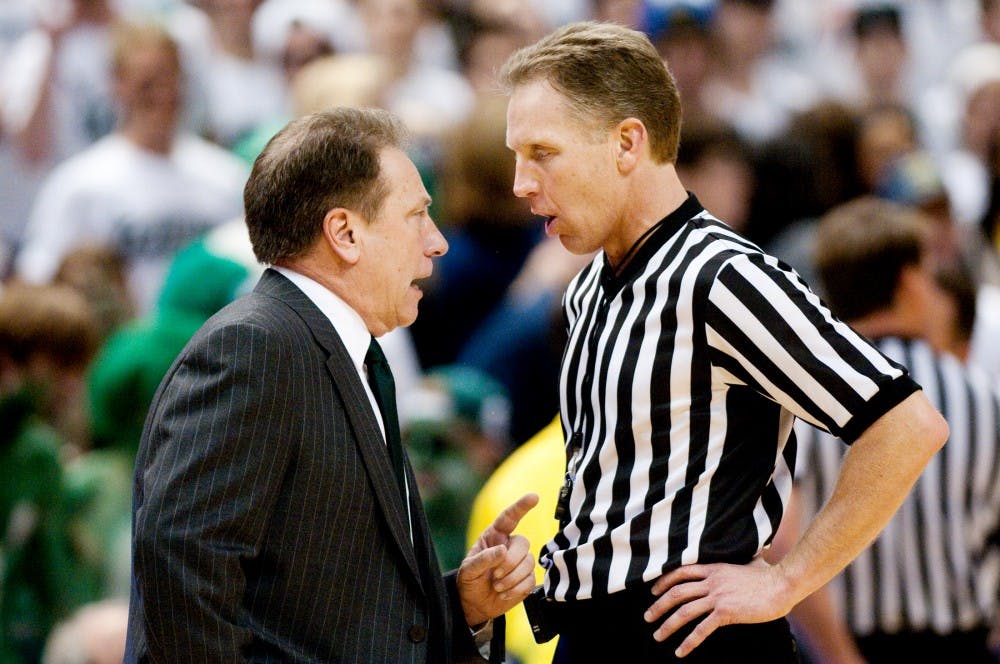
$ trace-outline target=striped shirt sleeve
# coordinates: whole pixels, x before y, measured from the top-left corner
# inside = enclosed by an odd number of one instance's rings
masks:
[[[767,255],[738,253],[726,260],[710,283],[705,314],[707,341],[717,355],[715,361],[732,375],[734,382],[747,385],[799,417],[851,443],[874,421],[919,388],[902,366],[889,359],[845,323],[837,319],[795,273]]]

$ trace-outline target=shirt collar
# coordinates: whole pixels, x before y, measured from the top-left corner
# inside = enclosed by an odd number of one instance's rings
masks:
[[[616,275],[605,254],[601,253],[603,265],[600,278],[602,286],[609,296],[617,292],[627,283],[641,273],[653,255],[687,222],[705,210],[690,191],[684,202],[659,222],[656,228],[623,269],[620,274]]]
[[[303,292],[320,310],[330,321],[343,343],[357,370],[363,374],[364,362],[372,337],[360,315],[339,297],[320,283],[300,273],[285,267],[273,266],[273,268],[287,278]]]

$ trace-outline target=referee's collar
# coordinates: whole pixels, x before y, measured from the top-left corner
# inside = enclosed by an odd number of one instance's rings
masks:
[[[617,275],[608,260],[607,255],[603,253],[603,266],[600,278],[602,287],[608,297],[612,296],[625,284],[634,278],[644,267],[655,252],[660,248],[688,221],[705,210],[693,193],[688,192],[688,196],[684,202],[655,225],[655,229],[644,243],[624,267],[621,273]]]

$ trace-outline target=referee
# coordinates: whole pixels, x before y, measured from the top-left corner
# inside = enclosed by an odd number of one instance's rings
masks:
[[[680,129],[680,107],[676,86],[655,49],[642,33],[610,24],[571,23],[511,56],[500,75],[509,95],[507,141],[515,156],[515,194],[529,199],[533,212],[545,218],[545,229],[573,253],[599,252],[571,283],[563,301],[569,336],[560,372],[561,410],[567,458],[557,534],[541,551],[545,599],[527,605],[541,634],[549,627],[560,634],[555,662],[611,661],[792,662],[798,658],[784,615],[853,559],[889,519],[925,465],[947,438],[947,425],[906,372],[832,315],[796,275],[713,217],[684,188],[674,169]],[[779,564],[770,567],[760,555],[781,519],[796,451],[790,433],[796,416],[853,443],[833,496],[805,535]]]
[[[987,645],[987,635],[993,620],[1000,574],[1000,554],[995,539],[1000,521],[1000,397],[985,374],[967,368],[951,356],[937,354],[924,339],[935,339],[934,331],[926,327],[943,317],[933,304],[940,297],[930,263],[928,241],[931,222],[909,210],[884,201],[861,199],[831,211],[821,220],[817,238],[817,266],[829,306],[874,341],[881,351],[906,366],[950,424],[949,444],[931,460],[900,509],[872,545],[828,585],[829,590],[802,603],[792,615],[819,656],[842,656],[854,647],[851,637],[868,663],[917,661],[996,662]],[[795,495],[807,515],[831,492],[840,469],[843,446],[830,435],[799,423],[795,425],[800,447]]]

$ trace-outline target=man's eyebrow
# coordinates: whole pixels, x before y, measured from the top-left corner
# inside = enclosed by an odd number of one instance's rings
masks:
[[[414,209],[415,212],[420,212],[431,206],[433,202],[432,198],[428,195],[421,198],[415,206]]]
[[[539,149],[545,149],[549,150],[554,149],[551,143],[547,142],[543,139],[532,139],[519,144],[517,147],[507,146],[512,152],[525,151],[531,151]]]

